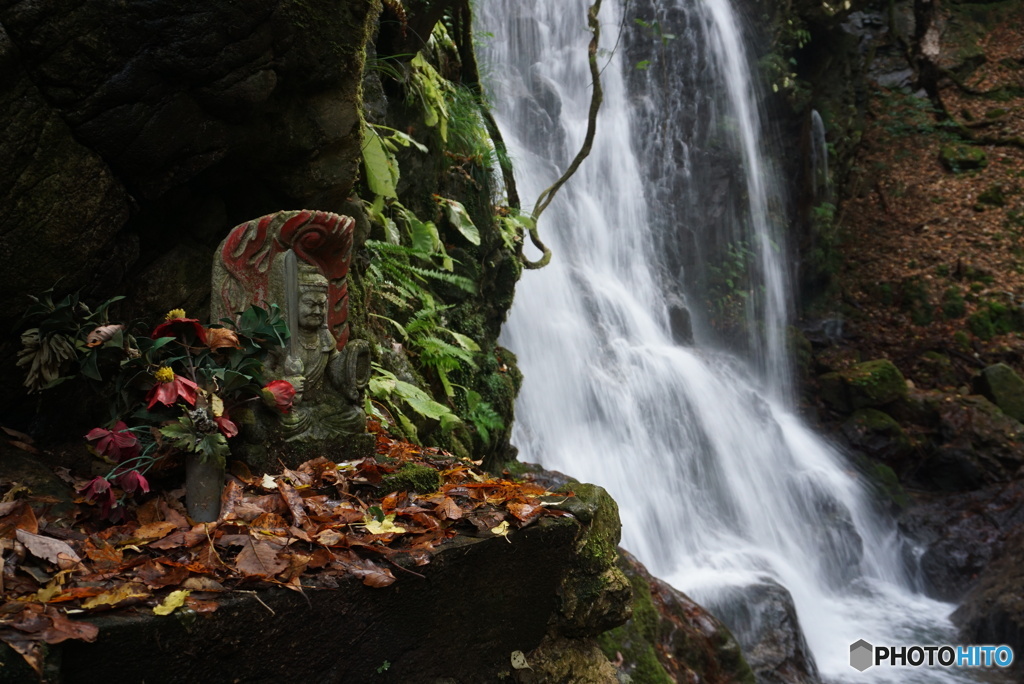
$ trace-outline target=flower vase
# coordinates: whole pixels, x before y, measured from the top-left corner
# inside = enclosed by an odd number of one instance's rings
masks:
[[[220,516],[220,500],[225,478],[224,468],[213,459],[205,459],[199,454],[189,454],[186,459],[186,505],[188,514],[195,523],[214,522]]]

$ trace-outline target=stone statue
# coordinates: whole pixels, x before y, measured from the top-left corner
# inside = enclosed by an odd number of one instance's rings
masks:
[[[363,340],[349,340],[347,278],[351,255],[354,220],[328,212],[290,211],[265,216],[234,228],[218,249],[213,269],[211,319],[234,318],[251,304],[264,305],[271,303],[281,306],[291,334],[287,345],[268,356],[265,369],[268,379],[285,379],[297,389],[291,412],[280,415],[276,429],[286,442],[328,440],[365,433],[365,417],[361,404],[370,373],[369,345]]]

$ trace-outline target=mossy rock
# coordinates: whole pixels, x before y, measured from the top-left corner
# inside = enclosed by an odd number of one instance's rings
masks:
[[[919,356],[915,365],[913,377],[915,384],[921,387],[930,387],[935,388],[956,386],[958,382],[956,370],[948,355],[934,351],[928,351]]]
[[[854,409],[883,406],[906,396],[907,391],[906,382],[901,372],[891,361],[884,359],[862,362],[841,374],[847,386],[851,404]]]
[[[1024,380],[1008,365],[1001,363],[986,367],[976,378],[974,382],[975,391],[989,399],[1007,415],[1019,421],[1024,422]]]
[[[983,149],[962,144],[952,144],[941,147],[939,159],[946,168],[954,173],[958,173],[963,171],[984,168],[988,163],[987,157]]]
[[[977,202],[980,204],[998,207],[1005,207],[1007,202],[1003,186],[999,185],[992,185],[977,197]]]
[[[719,620],[684,594],[663,581],[652,576],[640,562],[625,550],[620,549],[619,567],[629,580],[633,590],[633,614],[628,622],[599,636],[597,641],[606,656],[620,662],[620,670],[634,684],[666,684],[670,682],[731,682],[737,684],[754,684],[755,678],[735,638]]]
[[[406,464],[393,473],[387,475],[382,478],[379,488],[382,492],[409,491],[424,493],[433,492],[440,488],[442,481],[440,473],[435,469],[428,466],[413,464]]]
[[[560,628],[560,633],[572,637],[594,636],[622,624],[629,618],[632,593],[629,583],[617,565],[618,557],[617,546],[621,536],[621,526],[616,501],[602,488],[596,485],[573,482],[562,487],[557,491],[574,494],[557,507],[571,512],[585,527],[577,542],[577,551],[571,571],[563,583]]]
[[[909,507],[912,502],[903,487],[896,473],[891,467],[869,458],[858,458],[858,465],[880,497],[892,504],[896,509],[901,510]]]
[[[860,363],[848,369],[819,376],[819,393],[823,400],[832,408],[843,413],[863,408],[880,407],[905,397],[907,392],[906,382],[901,372],[890,360],[878,359]]]
[[[911,443],[908,437],[897,421],[885,412],[871,408],[863,408],[853,413],[843,426],[843,431],[853,447],[877,458],[894,459],[905,455],[911,450]]]

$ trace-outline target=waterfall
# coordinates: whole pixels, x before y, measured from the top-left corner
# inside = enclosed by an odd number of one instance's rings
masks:
[[[828,150],[826,140],[826,132],[823,120],[817,110],[811,110],[811,125],[810,138],[811,148],[810,153],[812,193],[815,203],[832,201],[828,160]]]
[[[513,439],[524,458],[606,487],[620,504],[624,545],[656,574],[726,615],[748,588],[779,583],[791,593],[808,645],[825,681],[919,682],[960,681],[945,671],[875,667],[861,675],[848,665],[849,645],[860,638],[876,644],[943,644],[953,639],[948,606],[916,595],[904,574],[896,531],[873,511],[863,487],[843,457],[793,415],[785,339],[789,307],[784,204],[775,186],[740,28],[727,0],[633,0],[630,11],[649,11],[641,26],[613,0],[606,0],[601,11],[604,101],[592,154],[542,217],[541,232],[555,254],[551,266],[524,274],[503,337],[525,374]],[[479,27],[490,33],[481,49],[496,115],[516,167],[520,197],[530,202],[565,169],[585,135],[590,92],[586,56],[586,0],[487,0],[477,8]],[[730,627],[741,635],[747,626],[734,619]],[[650,56],[633,59],[645,44]]]

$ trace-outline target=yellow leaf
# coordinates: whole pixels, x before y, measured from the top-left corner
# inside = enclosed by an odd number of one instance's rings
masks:
[[[522,651],[516,650],[511,653],[510,661],[513,668],[518,670],[525,669],[533,669],[528,663],[524,653]]]
[[[210,403],[212,411],[216,417],[221,417],[224,413],[224,403],[222,399],[218,396],[214,394],[211,394],[210,399]]]
[[[398,534],[405,533],[406,529],[394,524],[395,514],[388,514],[383,521],[379,521],[374,518],[370,517],[366,520],[366,530],[372,534],[380,534],[393,533]]]
[[[177,590],[170,593],[159,606],[153,607],[153,613],[157,615],[168,615],[178,608],[184,605],[186,598],[192,593],[188,590]]]
[[[83,609],[90,609],[106,605],[112,606],[129,599],[136,598],[144,598],[150,595],[141,585],[130,583],[125,583],[109,591],[100,594],[82,603]]]
[[[490,530],[494,535],[506,537],[506,541],[512,542],[508,538],[509,529],[509,525],[508,521],[502,521],[500,524]]]

